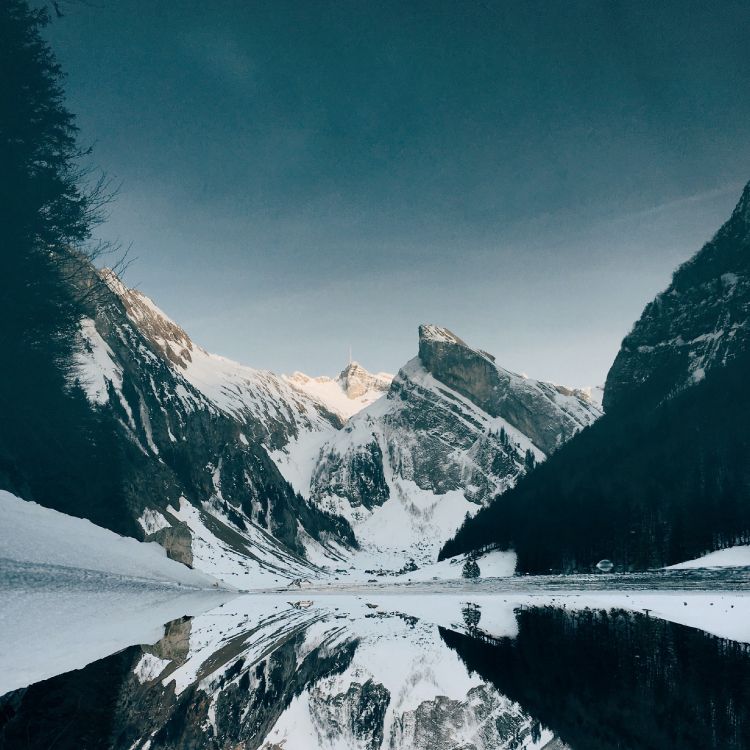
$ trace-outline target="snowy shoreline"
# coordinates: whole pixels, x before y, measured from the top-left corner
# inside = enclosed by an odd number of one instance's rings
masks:
[[[0,559],[12,561],[17,564],[51,566],[101,573],[136,580],[148,580],[158,584],[169,583],[199,589],[226,587],[214,578],[168,558],[165,549],[156,543],[146,543],[122,536],[94,524],[87,520],[67,515],[17,497],[9,492],[0,490]]]

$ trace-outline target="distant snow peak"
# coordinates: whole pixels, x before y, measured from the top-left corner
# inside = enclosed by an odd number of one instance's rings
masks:
[[[300,372],[295,372],[290,376],[283,376],[290,385],[324,404],[330,411],[346,420],[374,402],[387,392],[393,379],[393,374],[383,372],[372,374],[356,361],[350,361],[335,379],[325,376],[312,377]]]
[[[371,374],[356,361],[352,361],[344,368],[336,379],[342,389],[350,399],[358,399],[370,392],[386,393],[393,379],[393,375],[386,373]]]

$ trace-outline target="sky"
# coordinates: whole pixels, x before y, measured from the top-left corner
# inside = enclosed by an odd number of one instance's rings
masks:
[[[68,106],[77,116],[82,144],[93,145],[93,160],[120,188],[99,236],[129,246],[132,259],[123,280],[148,294],[203,347],[257,368],[334,375],[345,365],[349,351],[369,370],[394,372],[416,354],[419,322],[442,324],[513,370],[571,386],[601,384],[622,340],[649,300],[668,284],[672,270],[701,247],[729,215],[750,175],[750,4],[743,2],[455,1],[206,0],[157,3],[146,0],[68,1],[46,33],[67,75]]]

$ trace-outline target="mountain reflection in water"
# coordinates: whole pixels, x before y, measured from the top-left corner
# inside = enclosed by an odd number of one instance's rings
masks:
[[[114,748],[152,750],[159,748],[260,748],[274,750],[411,748],[429,750],[550,749],[601,750],[634,748],[724,750],[750,748],[750,651],[746,644],[716,637],[642,613],[546,607],[519,607],[501,599],[444,597],[421,601],[402,596],[377,604],[352,596],[331,596],[291,602],[277,596],[244,596],[197,616],[170,621],[161,640],[152,646],[131,647],[86,667],[0,696],[0,748]]]

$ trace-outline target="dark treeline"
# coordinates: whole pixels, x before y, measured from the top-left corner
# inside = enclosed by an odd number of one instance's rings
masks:
[[[0,173],[0,278],[3,282],[0,297],[0,424],[0,486],[29,499],[125,531],[129,527],[126,518],[115,518],[103,498],[114,488],[112,435],[87,405],[81,389],[71,387],[78,326],[86,301],[77,294],[71,276],[86,265],[79,261],[92,255],[90,239],[106,199],[100,182],[88,191],[83,186],[86,180],[79,167],[81,152],[76,144],[77,131],[73,116],[64,106],[63,75],[41,32],[50,19],[47,9],[33,9],[18,0],[0,2]]]
[[[132,646],[120,652],[95,662],[80,670],[75,670],[4,695],[0,699],[0,750],[11,750],[17,748],[58,748],[62,750],[79,750],[113,747],[112,737],[115,731],[115,718],[123,684],[129,677],[142,652],[140,647]]]
[[[746,645],[715,638],[690,628],[632,613],[583,611],[574,613],[552,608],[519,611],[519,636],[492,642],[440,628],[441,635],[446,644],[457,652],[468,668],[493,685],[575,750],[745,750],[750,747],[750,654]]]
[[[517,552],[519,569],[529,573],[587,571],[603,558],[610,558],[620,570],[642,569],[674,563],[731,545],[750,542],[750,391],[747,386],[750,358],[746,353],[729,366],[711,371],[703,382],[658,405],[643,392],[639,409],[631,401],[628,408],[604,416],[519,482],[517,486],[464,524],[442,550],[440,559],[485,546],[513,547]]]

